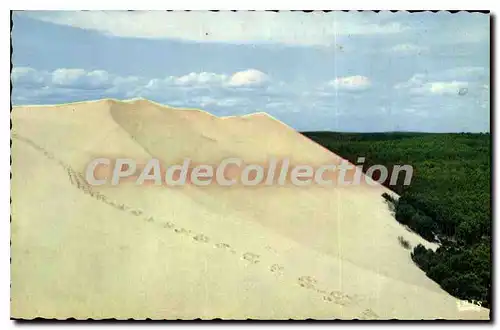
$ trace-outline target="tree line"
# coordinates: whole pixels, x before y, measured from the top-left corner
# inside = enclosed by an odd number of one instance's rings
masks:
[[[398,194],[400,198],[396,200],[387,195],[382,196],[392,205],[396,220],[416,232],[429,241],[439,242],[440,246],[435,252],[420,245],[414,248],[411,255],[414,262],[447,292],[461,299],[481,301],[483,306],[490,307],[491,301],[491,135],[487,133],[444,133],[440,134],[395,132],[375,133],[303,132],[304,135],[335,153],[355,164],[358,157],[365,157],[364,171],[374,164],[384,165],[390,170],[396,165],[412,165],[414,170],[411,184],[407,186],[403,185],[404,177],[400,177],[396,185],[389,185],[389,179],[383,184]]]

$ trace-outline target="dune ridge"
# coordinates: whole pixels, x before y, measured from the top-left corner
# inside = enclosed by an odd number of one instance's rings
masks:
[[[403,236],[413,245],[420,243],[432,248],[436,246],[409,232],[394,220],[380,196],[387,188],[300,188],[232,189],[217,187],[205,190],[190,186],[173,189],[162,189],[128,186],[113,188],[86,187],[80,178],[86,163],[92,157],[112,154],[143,159],[154,157],[169,162],[194,155],[201,161],[212,162],[228,156],[238,156],[251,161],[261,161],[270,155],[290,157],[295,162],[339,162],[341,158],[316,144],[270,116],[261,113],[237,117],[217,117],[202,110],[175,109],[142,99],[125,101],[107,100],[57,105],[59,111],[42,110],[51,106],[15,106],[12,111],[13,135],[12,306],[12,317],[85,317],[190,318],[322,318],[483,319],[489,317],[486,308],[476,312],[457,311],[456,300],[442,290],[411,262],[409,251],[400,247],[396,237]],[[50,289],[58,277],[62,278],[55,291]],[[74,260],[67,264],[70,256],[82,256],[82,261]],[[88,263],[96,265],[99,274],[94,274]],[[57,210],[46,205],[63,205]],[[144,291],[150,299],[146,305]],[[65,177],[54,173],[68,172]],[[166,278],[171,285],[162,284]]]

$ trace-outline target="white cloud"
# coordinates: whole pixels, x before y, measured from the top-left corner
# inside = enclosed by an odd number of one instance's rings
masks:
[[[423,74],[421,73],[413,75],[408,81],[396,84],[393,88],[401,90],[407,90],[413,94],[446,95],[456,95],[463,96],[469,94],[470,91],[478,92],[480,90],[480,86],[485,84],[481,82],[487,78],[487,71],[480,67],[456,67],[458,68],[449,69],[438,72],[434,72]]]
[[[86,74],[85,70],[81,69],[56,69],[52,74],[52,81],[55,85],[64,86],[75,84],[78,80],[85,76],[86,76]]]
[[[173,82],[175,85],[184,86],[196,86],[219,85],[224,83],[228,78],[226,75],[206,72],[196,73],[193,72],[186,75],[178,77],[170,77],[166,79]]]
[[[473,81],[489,81],[489,72],[486,68],[482,67],[474,66],[465,66],[463,67],[458,67],[434,72],[418,73],[413,75],[408,82],[398,84],[399,87],[409,86],[426,81],[452,81],[456,80],[472,82]]]
[[[438,81],[426,82],[413,80],[407,83],[399,84],[394,87],[397,89],[409,89],[410,93],[417,94],[423,94],[446,95],[463,95],[467,94],[469,84],[464,81]]]
[[[438,94],[442,95],[447,94],[456,94],[465,93],[468,86],[468,82],[456,81],[452,81],[450,82],[432,82],[424,84],[420,89],[424,92],[429,92],[433,94]]]
[[[168,76],[165,78],[157,78],[146,80],[144,78],[132,76],[124,77],[111,74],[103,70],[86,71],[78,68],[63,68],[57,69],[52,72],[38,71],[34,69],[26,67],[15,67],[12,71],[12,79],[14,83],[19,86],[27,84],[32,85],[49,85],[62,88],[88,88],[103,89],[115,87],[141,87],[150,90],[158,91],[174,87],[184,87],[188,88],[203,87],[250,87],[261,86],[271,82],[270,77],[263,72],[255,69],[250,69],[234,73],[230,75],[207,72],[202,72],[198,73],[194,72],[179,76]]]
[[[138,86],[144,83],[144,78],[133,76],[121,77],[123,76],[115,76],[113,80],[113,86],[118,89],[129,88],[133,87]]]
[[[339,77],[327,83],[327,85],[339,90],[354,91],[361,91],[366,90],[370,88],[372,84],[368,77],[359,75],[351,76]]]
[[[46,81],[48,73],[44,72],[40,72],[34,69],[27,67],[14,67],[11,72],[11,76],[13,84],[20,86],[43,86]]]
[[[82,69],[71,69],[61,68],[63,69],[58,69],[52,72],[51,77],[51,81],[54,86],[65,88],[97,89],[111,88],[113,85],[113,77],[107,72],[102,70],[98,70],[87,72]]]
[[[49,87],[75,89],[103,89],[110,88],[115,84],[114,79],[119,78],[112,75],[107,72],[102,70],[86,71],[82,69],[66,68],[57,69],[51,72],[35,70],[35,69],[27,67],[14,67],[12,71],[11,75],[14,86],[25,88],[34,88]]]
[[[241,93],[248,93],[255,87],[263,86],[270,87],[272,81],[268,75],[261,71],[254,69],[243,70],[230,75],[207,72],[196,73],[192,72],[185,75],[148,79],[142,77],[128,76],[127,77],[115,75],[103,70],[88,71],[78,68],[60,68],[51,72],[41,71],[26,67],[16,67],[12,69],[13,93],[16,101],[27,103],[30,98],[37,102],[46,97],[66,94],[76,96],[81,95],[88,97],[95,95],[96,98],[109,97],[119,97],[124,98],[143,97],[157,99],[164,99],[166,94],[189,94],[193,101],[202,106],[214,105],[222,107],[229,107],[244,103],[243,98],[233,97],[224,97],[223,94],[232,90]],[[207,95],[199,95],[208,92],[212,95],[217,94],[217,98],[212,99]]]
[[[26,15],[32,18],[56,24],[92,30],[108,35],[122,37],[149,38],[165,38],[178,39],[201,42],[210,41],[240,43],[262,42],[307,45],[334,45],[336,38],[340,36],[386,34],[400,33],[408,28],[400,23],[392,21],[382,21],[382,15],[374,13],[322,12],[307,13],[301,12],[237,12],[185,12],[139,11],[135,12],[117,11],[93,11],[45,12],[18,12],[17,15]]]
[[[143,87],[150,90],[158,90],[175,87],[186,87],[190,88],[213,87],[213,88],[220,87],[255,87],[265,85],[271,81],[270,77],[268,75],[261,71],[253,69],[248,69],[248,70],[237,72],[231,75],[220,74],[207,72],[196,73],[194,72],[181,76],[170,76],[163,79],[152,79]]]
[[[237,87],[248,86],[260,86],[270,81],[270,79],[268,75],[258,70],[252,69],[241,71],[236,73],[231,76],[228,82],[228,85]]]

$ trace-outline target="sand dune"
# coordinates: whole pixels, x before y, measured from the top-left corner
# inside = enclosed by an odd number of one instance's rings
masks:
[[[340,162],[341,158],[316,144],[274,118],[262,113],[238,117],[216,117],[201,110],[175,109],[140,99],[123,102],[107,100],[50,106],[15,107],[12,112],[12,283],[11,316],[18,318],[113,318],[189,319],[194,318],[259,319],[353,319],[489,319],[489,310],[458,311],[456,299],[445,292],[412,263],[409,251],[400,246],[397,236],[402,236],[413,245],[421,243],[431,248],[437,247],[397,224],[380,195],[388,189],[381,187],[235,187],[140,187],[132,185],[89,187],[81,174],[90,160],[97,157],[159,158],[166,163],[179,163],[185,156],[201,163],[215,163],[226,157],[240,157],[249,162],[265,162],[269,156],[288,157],[295,163],[319,164]]]

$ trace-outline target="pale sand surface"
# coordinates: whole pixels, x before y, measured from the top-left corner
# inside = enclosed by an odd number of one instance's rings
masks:
[[[12,261],[11,316],[19,318],[124,318],[181,319],[204,318],[247,319],[361,318],[366,319],[489,319],[489,310],[458,312],[456,300],[433,282],[411,261],[410,252],[399,245],[397,237],[402,236],[414,246],[420,242],[430,248],[437,247],[396,223],[381,196],[384,187],[242,187],[140,187],[127,184],[117,187],[87,187],[81,174],[90,160],[97,157],[125,157],[146,160],[153,157],[168,163],[180,163],[185,156],[200,162],[216,162],[227,157],[241,157],[248,162],[265,162],[268,156],[289,157],[293,162],[314,164],[337,163],[342,159],[264,113],[220,119],[203,111],[167,108],[145,100],[126,101],[102,100],[54,106],[28,106],[13,108],[12,185]]]

